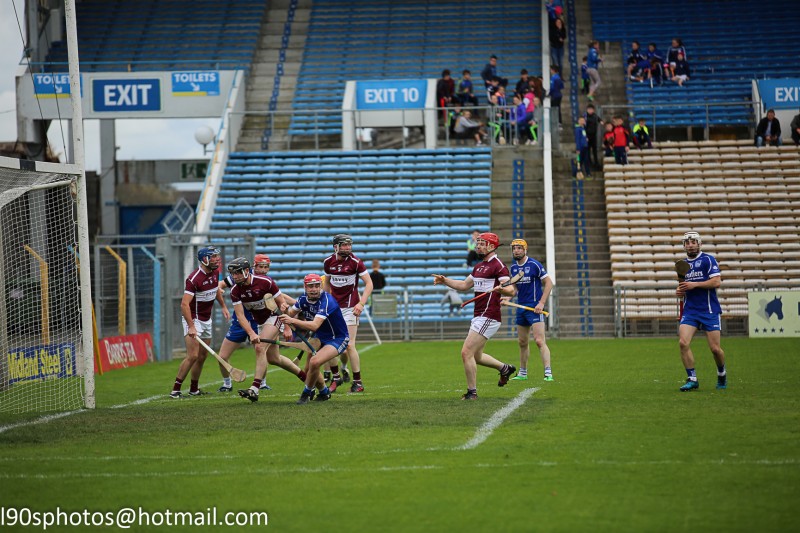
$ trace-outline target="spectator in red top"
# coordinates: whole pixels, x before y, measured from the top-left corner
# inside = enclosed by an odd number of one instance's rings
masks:
[[[631,140],[628,130],[624,127],[622,117],[618,116],[614,116],[614,123],[613,133],[614,139],[614,151],[615,163],[622,165],[628,165],[627,154]]]
[[[451,76],[449,69],[444,69],[442,72],[442,78],[438,80],[436,88],[437,100],[439,107],[443,108],[451,106],[454,99],[455,91],[455,83]],[[446,110],[445,112],[445,119],[446,117]]]

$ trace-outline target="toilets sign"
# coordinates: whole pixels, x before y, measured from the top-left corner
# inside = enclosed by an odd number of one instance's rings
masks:
[[[172,96],[217,96],[220,94],[219,73],[214,71],[193,71],[191,72],[175,72],[171,73],[172,91]]]
[[[160,79],[92,79],[93,97],[93,111],[98,112],[123,112],[156,111],[161,110]]]

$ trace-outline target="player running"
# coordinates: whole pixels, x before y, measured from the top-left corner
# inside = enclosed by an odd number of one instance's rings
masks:
[[[705,330],[708,344],[717,365],[717,389],[727,389],[727,377],[724,353],[721,346],[721,310],[716,291],[721,285],[721,274],[719,266],[714,256],[701,252],[702,241],[698,232],[690,231],[684,234],[682,242],[687,256],[685,260],[690,265],[683,281],[679,282],[676,294],[683,297],[683,312],[680,320],[679,333],[679,341],[681,357],[687,373],[687,381],[679,390],[683,392],[695,390],[699,388],[695,370],[695,360],[690,346],[694,335],[698,329]]]
[[[226,320],[231,319],[221,291],[218,287],[219,280],[220,250],[212,245],[198,249],[197,256],[200,265],[188,275],[185,281],[185,291],[180,305],[186,350],[186,356],[179,368],[170,397],[178,400],[182,397],[181,388],[183,382],[190,370],[192,375],[189,396],[197,396],[205,394],[199,387],[199,380],[208,351],[202,349],[197,339],[198,337],[210,345],[212,336],[212,310],[215,299],[219,302]]]
[[[236,312],[231,317],[229,329],[222,343],[219,353],[220,357],[228,362],[232,353],[248,340],[248,334],[239,323]],[[265,254],[256,254],[254,258],[252,271],[255,275],[264,276],[268,275],[271,264],[270,258]],[[217,390],[220,392],[232,392],[232,384],[229,372],[220,364],[219,366],[223,379],[223,385]],[[235,285],[231,274],[228,274],[224,279],[219,282],[220,289],[231,288]],[[254,331],[258,329],[258,324],[252,316],[249,310],[245,309],[245,316]],[[265,376],[263,376],[260,390],[272,390],[266,382]]]
[[[305,404],[314,399],[315,387],[318,391],[315,401],[325,401],[329,399],[335,387],[326,387],[320,371],[324,364],[342,354],[347,349],[350,339],[348,333],[349,328],[335,298],[329,293],[322,291],[322,281],[320,276],[312,273],[303,277],[305,292],[286,313],[290,316],[283,316],[282,320],[287,324],[314,332],[321,345],[316,354],[310,357],[306,364],[307,373],[304,389],[297,404]],[[296,318],[300,312],[305,319]]]
[[[544,381],[553,381],[550,358],[550,351],[545,338],[545,317],[542,312],[554,285],[553,281],[541,263],[527,255],[527,242],[522,239],[514,239],[511,243],[512,256],[514,260],[510,270],[512,277],[522,271],[522,278],[516,283],[517,300],[518,304],[533,308],[537,311],[517,308],[516,321],[520,354],[520,368],[518,374],[511,380],[522,381],[527,380],[527,366],[530,353],[529,342],[531,327],[533,331],[534,340],[539,350],[544,368]]]
[[[348,328],[350,342],[341,359],[344,367],[348,362],[353,375],[353,382],[350,389],[351,393],[359,393],[364,391],[360,370],[360,359],[356,347],[356,336],[360,317],[373,289],[373,284],[363,261],[352,254],[352,237],[347,234],[337,234],[332,238],[334,253],[324,260],[323,269],[326,275],[323,290],[330,293],[336,299]],[[333,373],[331,384],[332,392],[345,381],[338,374],[338,368],[335,364],[330,367]],[[358,278],[363,279],[365,287],[363,292],[359,297],[358,288]]]
[[[279,321],[266,306],[264,298],[270,294],[279,306],[286,306],[282,293],[276,283],[268,276],[255,275],[250,270],[250,263],[246,258],[242,257],[233,260],[227,267],[235,284],[231,291],[231,298],[238,321],[255,347],[256,357],[256,365],[253,382],[250,388],[238,391],[240,396],[254,402],[258,401],[259,390],[267,369],[267,363],[276,365],[294,374],[305,382],[306,375],[292,361],[280,354],[276,345],[269,345],[261,342],[261,337],[268,339],[276,339],[279,332]],[[253,329],[245,314],[245,310],[249,310],[258,327]]]
[[[477,400],[477,365],[490,367],[500,371],[499,387],[506,385],[510,377],[516,370],[515,366],[503,363],[482,351],[486,343],[498,330],[501,324],[501,313],[500,300],[501,296],[513,296],[515,291],[512,285],[490,292],[497,287],[510,279],[509,271],[497,256],[496,251],[500,244],[497,235],[493,233],[481,233],[477,240],[476,251],[481,262],[474,266],[472,274],[462,281],[454,280],[438,274],[433,275],[435,285],[441,284],[459,291],[466,291],[474,286],[476,296],[489,292],[489,296],[476,301],[474,307],[474,317],[471,322],[470,329],[462,347],[461,354],[467,382],[467,392],[462,396],[462,400]]]

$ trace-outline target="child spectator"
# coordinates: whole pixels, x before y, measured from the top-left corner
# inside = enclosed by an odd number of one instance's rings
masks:
[[[664,72],[663,65],[660,59],[656,57],[652,57],[650,60],[650,67],[647,74],[649,79],[651,88],[655,86],[660,86],[663,84],[664,76]]]
[[[494,103],[495,95],[500,85],[500,77],[494,76],[489,80],[489,84],[487,87],[487,102],[491,105]]]
[[[669,69],[671,78],[675,75],[674,69],[675,70],[678,59],[678,54],[683,54],[684,60],[688,59],[687,56],[686,51],[682,43],[681,39],[677,38],[673,38],[671,46],[668,50],[667,55],[667,62]]]
[[[649,130],[647,127],[645,118],[639,118],[638,123],[634,126],[633,131],[634,142],[641,151],[642,147],[646,144],[648,148],[652,148],[651,139],[649,135]]]
[[[515,94],[513,98],[514,107],[511,108],[509,114],[509,120],[514,129],[515,134],[512,141],[512,144],[517,145],[521,139],[529,140],[528,133],[527,106],[519,95]]]
[[[576,153],[580,164],[579,169],[588,179],[590,176],[589,153],[589,143],[585,126],[586,126],[586,120],[584,117],[580,117],[575,128],[575,133]]]
[[[588,96],[587,96],[590,101],[594,101],[594,95],[596,91],[601,84],[601,79],[598,70],[600,64],[603,60],[599,53],[599,42],[596,40],[592,40],[589,45],[589,50],[587,56],[587,73],[590,79],[590,86]]]
[[[473,85],[471,79],[471,74],[470,70],[466,69],[462,71],[462,77],[456,85],[456,97],[462,106],[468,105],[477,106],[478,102],[477,98],[473,92]]]
[[[529,124],[530,126],[530,131],[532,139],[530,143],[532,145],[536,145],[538,141],[538,125],[541,124],[543,117],[543,109],[541,101],[538,97],[534,97],[534,104],[535,108],[533,113],[533,117]]]
[[[551,76],[550,87],[551,108],[557,108],[559,128],[561,128],[562,119],[561,114],[562,91],[564,88],[564,83],[559,74],[560,68],[554,65],[550,67]]]
[[[612,121],[605,124],[605,130],[603,139],[604,153],[604,157],[611,157],[614,153],[614,134]]]
[[[622,165],[628,165],[627,152],[629,151],[630,135],[628,131],[623,124],[623,119],[619,116],[614,116],[614,126],[613,130],[614,142],[613,140],[615,163]]]
[[[528,90],[529,82],[529,77],[528,72],[525,68],[520,71],[520,78],[516,84],[515,89],[515,94],[518,94],[523,97]]]
[[[655,58],[660,62],[663,63],[664,59],[663,53],[658,50],[656,43],[648,43],[648,50],[646,53],[646,57],[649,61]]]
[[[551,64],[556,65],[562,70],[563,66],[564,44],[566,39],[566,31],[563,20],[559,17],[558,18],[552,19],[549,28],[550,53],[551,57]]]
[[[455,90],[455,83],[451,76],[449,69],[444,69],[442,72],[442,78],[438,80],[436,88],[438,105],[442,108],[450,106],[452,104]]]
[[[598,145],[599,127],[603,124],[603,120],[596,114],[596,110],[594,104],[588,104],[584,116],[587,125],[585,126],[589,145],[589,162],[595,170],[600,170],[601,166],[598,157]]]
[[[534,86],[534,96],[540,100],[544,99],[545,93],[543,83],[543,77],[539,76],[533,78]]]
[[[581,92],[585,95],[589,94],[590,79],[587,71],[588,67],[587,62],[588,58],[585,55],[582,59],[581,72]]]
[[[639,63],[644,57],[640,49],[640,43],[637,41],[633,41],[630,54],[628,56],[626,61],[627,65],[627,75],[630,80],[634,81],[633,73]]]
[[[485,85],[488,91],[492,79],[497,77],[497,59],[498,59],[496,55],[491,55],[489,61],[481,72],[481,77],[484,81]]]
[[[679,86],[683,86],[684,83],[690,79],[690,68],[687,62],[684,57],[683,53],[678,53],[676,62],[672,73],[673,79]]]

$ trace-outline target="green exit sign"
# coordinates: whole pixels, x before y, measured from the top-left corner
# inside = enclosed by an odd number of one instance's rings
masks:
[[[181,180],[203,180],[205,179],[208,167],[208,162],[181,162]]]

